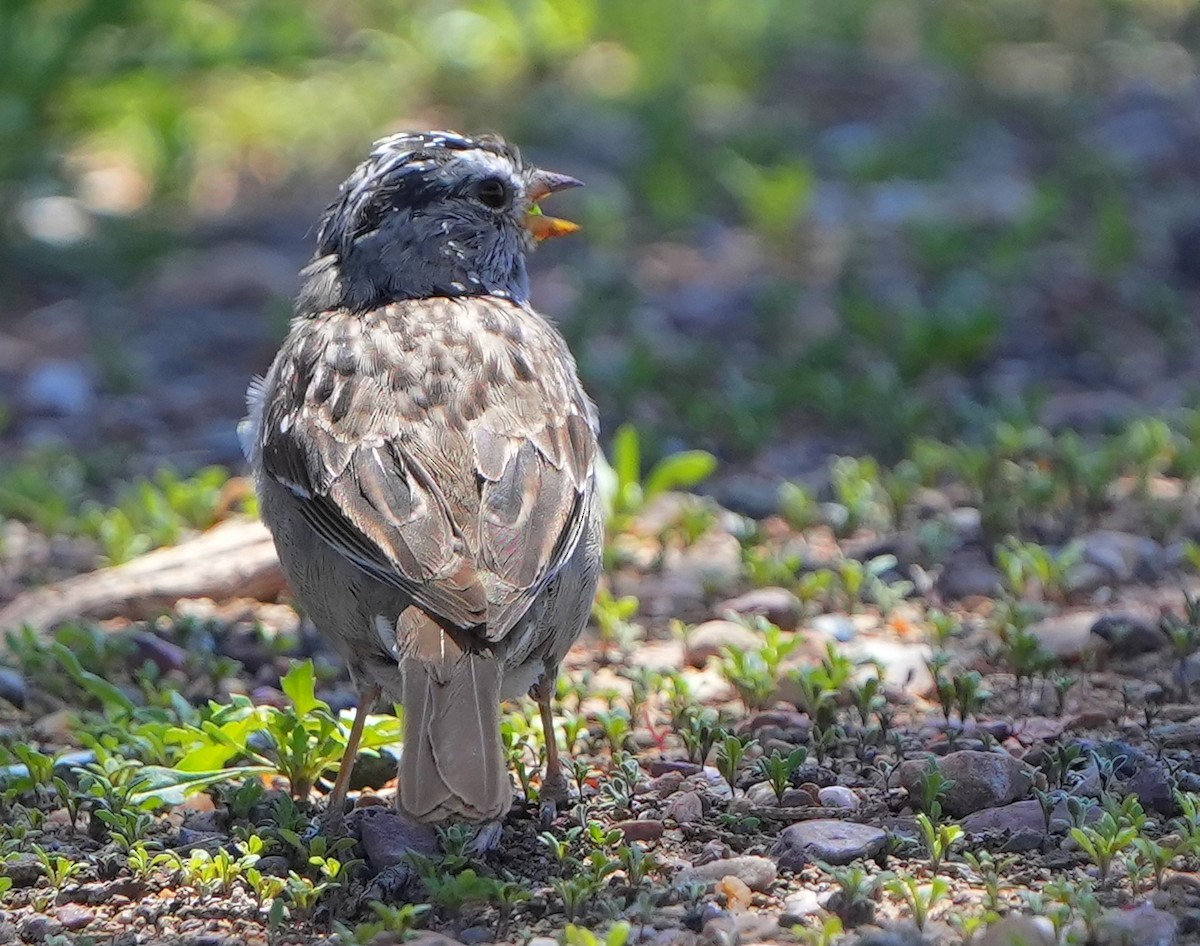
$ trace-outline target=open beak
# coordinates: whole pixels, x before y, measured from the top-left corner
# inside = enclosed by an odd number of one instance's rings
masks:
[[[580,229],[579,225],[570,221],[545,215],[541,211],[539,203],[544,198],[562,190],[582,186],[582,182],[570,176],[542,170],[537,170],[532,174],[527,192],[531,203],[531,208],[524,217],[523,224],[537,241],[563,236],[576,232]]]

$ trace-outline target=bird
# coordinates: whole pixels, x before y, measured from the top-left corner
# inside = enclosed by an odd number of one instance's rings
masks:
[[[546,766],[539,797],[551,809],[569,796],[554,732],[552,700],[562,660],[587,623],[601,570],[603,522],[597,487],[598,415],[580,380],[575,359],[557,328],[531,306],[526,257],[538,242],[577,231],[579,225],[541,213],[540,201],[581,181],[534,166],[500,136],[441,131],[400,133],[379,140],[342,185],[321,219],[289,331],[265,376],[251,382],[242,430],[261,510],[297,602],[344,660],[360,699],[324,816],[332,824],[343,816],[351,771],[367,715],[381,697],[405,707],[397,805],[403,817],[424,824],[459,821],[499,826],[514,797],[500,730],[500,702],[529,694],[537,700],[546,738]]]

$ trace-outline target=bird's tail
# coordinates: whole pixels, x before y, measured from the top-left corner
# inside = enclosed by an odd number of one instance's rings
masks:
[[[403,653],[401,665],[405,711],[404,743],[400,766],[399,807],[416,821],[433,822],[455,817],[479,822],[501,818],[511,805],[512,792],[499,731],[501,664],[494,654],[463,649],[445,630],[413,606],[401,618],[397,631]]]

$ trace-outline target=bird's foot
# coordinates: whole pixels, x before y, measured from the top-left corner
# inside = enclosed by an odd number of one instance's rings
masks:
[[[475,835],[468,844],[466,849],[468,854],[474,857],[481,857],[491,852],[499,849],[503,831],[503,823],[499,820],[487,821],[480,826]]]
[[[417,872],[409,862],[400,862],[384,869],[373,877],[362,894],[359,903],[365,903],[370,901],[393,902],[403,900],[417,877]]]
[[[556,776],[547,773],[542,782],[539,793],[539,819],[542,826],[547,828],[557,819],[559,811],[567,808],[571,800],[571,791],[566,779],[560,771]]]
[[[313,821],[305,832],[303,838],[306,842],[312,840],[319,835],[335,840],[345,837],[349,834],[346,812],[340,807],[327,809],[319,818]]]

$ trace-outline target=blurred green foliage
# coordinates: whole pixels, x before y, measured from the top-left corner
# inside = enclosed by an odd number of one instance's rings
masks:
[[[658,451],[671,436],[727,454],[750,454],[805,424],[861,434],[855,446],[898,457],[917,433],[950,437],[980,420],[976,398],[947,399],[938,381],[971,376],[1003,349],[1011,300],[1045,277],[1045,254],[1068,244],[1081,250],[1078,279],[1099,285],[1086,302],[1103,310],[1056,326],[1060,348],[1093,346],[1112,309],[1170,335],[1177,351],[1190,337],[1186,315],[1159,276],[1147,278],[1140,200],[1150,183],[1108,156],[1089,134],[1097,103],[1124,88],[1178,89],[1196,70],[1197,7],[1169,0],[723,0],[697,4],[635,0],[8,0],[0,8],[0,260],[15,246],[31,249],[17,209],[33,197],[71,195],[107,227],[114,215],[152,224],[221,216],[247,194],[322,193],[375,136],[399,127],[448,126],[468,131],[498,130],[541,156],[586,169],[589,187],[574,197],[588,237],[566,253],[582,253],[563,325],[607,421],[632,420]],[[942,183],[951,204],[969,192],[974,164],[988,164],[986,130],[1004,128],[1031,193],[1000,219],[915,214],[886,233],[861,209],[879,199],[935,203]],[[716,231],[737,228],[754,236],[753,264],[701,286],[657,286],[644,272],[649,249],[666,242],[698,248]],[[694,291],[679,307],[720,309],[701,332],[674,320],[663,301]],[[718,243],[696,264],[702,273],[730,256]],[[103,279],[119,278],[107,239]],[[814,331],[807,322],[826,307],[832,324]],[[903,271],[898,292],[879,272]]]
[[[93,151],[122,154],[147,175],[157,193],[178,193],[196,181],[232,169],[275,181],[296,169],[324,169],[331,160],[360,154],[363,139],[403,119],[448,119],[470,128],[499,127],[521,142],[552,144],[583,107],[600,131],[610,127],[636,182],[647,209],[664,224],[692,221],[716,197],[731,198],[770,229],[805,205],[810,173],[795,145],[808,124],[821,118],[804,85],[806,63],[859,51],[882,62],[931,61],[977,79],[994,72],[1007,44],[1054,43],[1066,57],[1065,92],[1085,92],[1104,77],[1104,54],[1093,41],[1144,43],[1187,35],[1191,7],[1159,0],[1076,0],[1058,5],[1022,0],[927,0],[923,2],[727,0],[698,4],[628,0],[316,0],[301,4],[285,0],[8,0],[0,6],[0,179],[8,188],[38,185],[61,169],[58,158]],[[935,115],[898,133],[888,147],[864,154],[855,171],[865,179],[930,176],[954,156],[963,116]],[[631,122],[651,134],[619,137]]]

